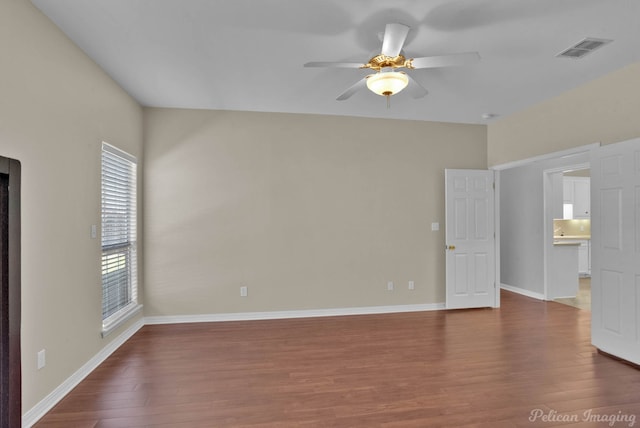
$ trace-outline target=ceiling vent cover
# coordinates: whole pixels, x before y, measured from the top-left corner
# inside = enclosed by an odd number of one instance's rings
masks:
[[[581,41],[558,54],[557,57],[579,59],[577,58],[581,58],[606,44],[612,42],[612,40],[604,39],[586,38]]]

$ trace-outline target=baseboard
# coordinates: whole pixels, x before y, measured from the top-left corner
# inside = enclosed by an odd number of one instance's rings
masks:
[[[22,427],[30,427],[40,419],[86,377],[144,325],[143,319],[140,319],[112,341],[48,395],[31,409],[22,415]]]
[[[543,294],[524,289],[502,283],[501,285],[501,289],[519,294],[539,300],[546,300]]]
[[[338,316],[393,313],[442,310],[446,308],[444,303],[435,303],[433,304],[399,305],[387,306],[359,307],[324,309],[258,312],[233,313],[223,314],[182,315],[172,316],[155,316],[145,317],[145,324],[167,324],[232,321],[265,320],[295,318],[304,318]]]

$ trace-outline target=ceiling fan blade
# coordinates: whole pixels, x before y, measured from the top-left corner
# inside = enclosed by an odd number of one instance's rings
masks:
[[[395,57],[400,54],[401,51],[407,36],[411,28],[403,24],[395,23],[390,23],[386,25],[381,52],[384,55],[391,57]]]
[[[309,62],[304,64],[304,67],[318,67],[339,68],[361,68],[364,64],[360,63],[338,62]]]
[[[452,55],[433,56],[417,58],[412,59],[411,63],[413,67],[417,69],[442,67],[466,65],[477,61],[481,58],[477,52],[468,52],[470,53],[450,54]]]
[[[409,93],[412,98],[416,99],[421,98],[427,95],[428,91],[419,83],[409,75],[407,74],[409,80],[409,84],[405,90]]]
[[[341,101],[345,100],[349,98],[357,92],[362,89],[366,88],[366,83],[367,77],[365,77],[357,82],[346,90],[336,98],[336,100]]]

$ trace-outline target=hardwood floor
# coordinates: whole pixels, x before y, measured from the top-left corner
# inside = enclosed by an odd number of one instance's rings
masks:
[[[600,354],[590,345],[590,312],[551,302],[543,302],[503,291],[501,309],[485,309],[284,320],[145,326],[100,366],[35,426],[40,427],[321,427],[550,427],[559,425],[580,426],[634,426],[640,416],[640,371]],[[586,410],[601,421],[584,421]],[[537,420],[529,420],[535,409],[541,409]]]

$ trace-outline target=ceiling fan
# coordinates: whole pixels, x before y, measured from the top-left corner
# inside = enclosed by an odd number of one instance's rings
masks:
[[[382,43],[382,49],[380,54],[373,57],[366,63],[334,62],[307,62],[304,67],[354,68],[365,69],[370,69],[376,72],[366,76],[347,89],[337,97],[338,102],[348,99],[358,91],[366,87],[373,92],[387,98],[387,107],[389,103],[389,97],[398,93],[406,88],[412,97],[417,99],[423,97],[427,94],[427,90],[404,71],[396,71],[400,69],[419,69],[455,66],[469,64],[479,60],[481,56],[476,52],[462,53],[447,55],[412,58],[407,59],[402,53],[402,49],[411,27],[398,23],[390,23],[386,25]]]

